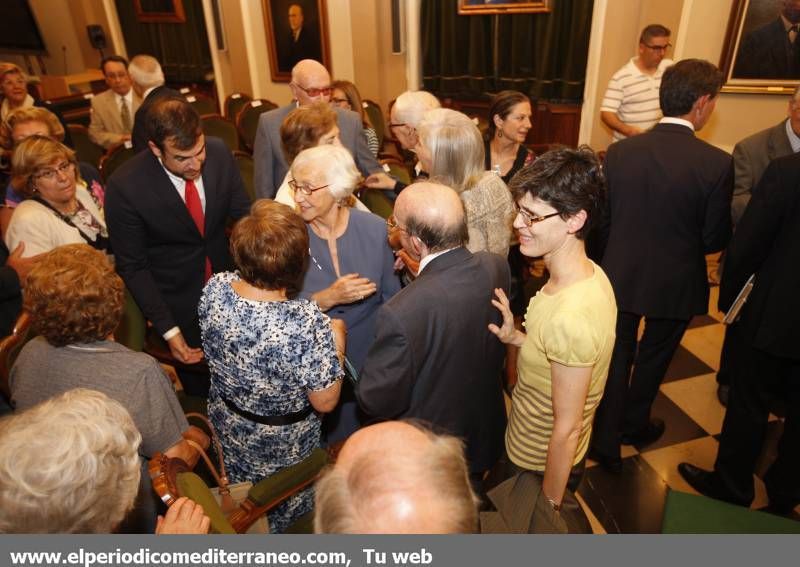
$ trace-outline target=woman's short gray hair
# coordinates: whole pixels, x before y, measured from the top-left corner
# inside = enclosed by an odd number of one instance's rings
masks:
[[[310,171],[318,173],[325,181],[329,185],[328,189],[335,199],[344,199],[350,196],[362,180],[361,176],[349,151],[340,146],[326,144],[304,150],[297,155],[291,165],[291,176],[295,178],[295,172],[304,171]]]
[[[138,452],[141,436],[129,414],[122,405],[100,392],[86,389],[74,389],[0,421],[0,533],[108,533],[114,530],[133,506],[140,480],[141,462]]]
[[[441,107],[439,100],[432,94],[426,91],[404,91],[395,101],[391,111],[395,122],[405,124],[413,128],[417,127],[423,116],[427,111]]]
[[[442,108],[427,111],[417,128],[420,140],[430,153],[431,159],[430,178],[454,189],[459,193],[472,187],[482,175],[485,170],[485,152],[482,136],[476,124],[465,114],[451,109]]]
[[[166,81],[159,61],[154,57],[142,54],[132,58],[128,67],[128,72],[134,82],[141,87],[145,89],[163,85]]]

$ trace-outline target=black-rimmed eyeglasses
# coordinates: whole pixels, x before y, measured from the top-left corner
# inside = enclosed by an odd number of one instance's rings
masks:
[[[662,46],[663,45],[654,45],[644,44],[647,48],[652,50],[655,51],[665,51],[669,49],[673,45],[670,43],[667,44]]]
[[[298,184],[294,179],[290,179],[288,182],[289,187],[296,193],[299,192],[307,196],[309,196],[313,193],[319,190],[329,187],[329,184],[323,185],[324,186],[313,187],[305,185]]]

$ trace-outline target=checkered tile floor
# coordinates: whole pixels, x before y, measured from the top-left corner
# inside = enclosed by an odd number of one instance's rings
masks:
[[[578,493],[596,533],[660,533],[664,503],[668,489],[697,493],[678,475],[677,465],[684,460],[708,469],[713,467],[725,410],[717,399],[715,378],[723,336],[722,314],[716,310],[718,288],[712,286],[709,315],[696,317],[691,323],[671,364],[654,405],[652,415],[666,420],[665,435],[655,443],[640,450],[635,447],[623,446],[623,471],[619,474],[610,474],[589,460],[586,474]],[[781,422],[772,417],[768,442],[757,475],[765,470],[780,434]],[[752,508],[760,508],[768,504],[763,485],[757,478],[755,499]]]

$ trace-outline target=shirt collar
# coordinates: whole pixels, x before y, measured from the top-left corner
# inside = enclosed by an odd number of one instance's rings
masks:
[[[785,125],[786,133],[793,152],[796,153],[800,150],[800,137],[794,131],[791,125],[791,121],[787,118]]]
[[[687,127],[691,129],[694,133],[695,129],[693,124],[689,121],[681,118],[673,117],[664,117],[660,119],[659,124],[675,124]]]
[[[451,248],[433,253],[426,256],[421,260],[419,266],[418,275],[422,273],[425,268],[435,259],[440,256],[458,247],[453,247],[455,248]]]

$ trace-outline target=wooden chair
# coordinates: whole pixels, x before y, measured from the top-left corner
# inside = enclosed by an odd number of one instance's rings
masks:
[[[226,513],[218,503],[206,482],[193,472],[185,462],[178,458],[170,458],[158,453],[149,461],[149,471],[154,490],[166,505],[171,506],[179,497],[186,496],[200,505],[211,520],[211,533],[223,534],[246,533],[257,520],[290,497],[312,484],[316,480],[328,461],[328,455],[324,449],[317,448],[305,459],[299,463],[283,469],[253,485],[249,490],[245,499],[234,509]],[[311,516],[307,515],[297,521],[289,530],[293,533],[311,533]]]
[[[104,148],[94,143],[89,136],[87,127],[80,124],[67,124],[67,129],[69,130],[76,152],[78,160],[89,163],[97,168],[105,152]]]
[[[248,150],[252,152],[256,135],[259,119],[261,114],[270,110],[277,108],[277,104],[265,99],[254,99],[245,104],[236,116],[236,125],[240,135],[241,139]]]
[[[413,176],[411,171],[407,164],[403,160],[398,157],[390,156],[385,156],[380,159],[380,163],[384,168],[384,170],[388,169],[387,173],[391,176],[408,185],[413,182]]]
[[[380,106],[372,100],[364,99],[362,103],[364,109],[377,135],[380,149],[382,148],[384,142],[386,130],[385,119]]]
[[[252,100],[251,96],[247,94],[239,92],[235,92],[227,96],[223,104],[223,108],[224,116],[234,123],[239,112],[246,104]]]
[[[204,135],[214,136],[222,139],[231,151],[236,151],[240,149],[240,143],[239,134],[235,124],[226,118],[218,114],[207,114],[201,116],[203,127]]]
[[[31,338],[29,335],[31,320],[30,314],[26,311],[22,311],[16,321],[11,334],[0,341],[0,393],[10,401],[11,397],[9,380],[10,374],[10,370],[22,346]]]
[[[104,156],[100,160],[99,168],[102,178],[106,183],[115,170],[126,161],[135,155],[131,142],[123,142],[108,149]]]
[[[216,100],[203,94],[192,92],[190,92],[184,95],[186,100],[191,104],[200,115],[213,114],[219,114],[219,109]]]
[[[254,180],[254,161],[251,155],[242,151],[234,151],[234,157],[239,169],[245,189],[252,203],[256,200]]]

